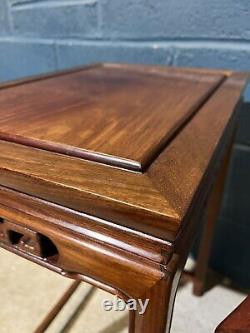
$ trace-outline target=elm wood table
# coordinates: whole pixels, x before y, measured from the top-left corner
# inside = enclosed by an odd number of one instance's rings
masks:
[[[129,333],[161,333],[170,328],[173,305],[178,282],[198,225],[204,211],[211,191],[213,198],[209,216],[214,218],[221,194],[222,186],[213,187],[218,177],[221,184],[236,124],[236,107],[247,77],[245,73],[109,64],[102,64],[3,85],[0,90],[0,192],[1,246],[19,255],[66,276],[91,283],[123,298],[150,299],[149,305],[144,315],[140,315],[135,311],[130,313]]]

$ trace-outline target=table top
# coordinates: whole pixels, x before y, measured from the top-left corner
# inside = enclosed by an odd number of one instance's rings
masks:
[[[206,184],[208,175],[212,173],[216,163],[232,130],[235,110],[247,77],[244,73],[188,69],[182,69],[154,66],[100,64],[7,84],[0,86],[0,184],[7,187],[111,222],[170,242],[176,238],[195,197]]]
[[[208,96],[222,80],[223,74],[215,74],[185,73],[181,74],[161,69],[138,71],[126,67],[110,65],[98,66],[87,68],[71,73],[21,85],[2,91],[0,95],[1,108],[0,113],[1,138],[11,139],[15,142],[25,142],[28,146],[39,147],[84,159],[88,159],[137,171],[141,171],[150,164],[171,136]]]

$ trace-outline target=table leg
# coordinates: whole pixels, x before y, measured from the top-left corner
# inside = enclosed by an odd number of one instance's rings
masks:
[[[203,295],[205,287],[206,278],[208,269],[209,257],[215,228],[220,210],[226,178],[227,173],[232,149],[232,143],[226,153],[219,170],[218,175],[214,184],[210,195],[207,204],[205,216],[205,222],[202,234],[194,276],[193,293],[198,296]]]
[[[72,295],[76,290],[80,284],[82,282],[78,280],[76,281],[74,281],[62,296],[58,302],[56,304],[50,311],[46,316],[42,322],[40,324],[35,330],[34,333],[42,333],[46,331],[46,330],[55,318],[58,315],[62,308],[67,302]]]
[[[151,289],[147,290],[142,300],[149,300],[148,306],[146,312],[143,314],[139,314],[139,311],[134,311],[130,312],[129,333],[161,333],[170,332],[172,317],[173,310],[176,293],[182,270],[178,268],[179,263],[178,262],[179,258],[177,255],[173,255],[170,266],[166,272],[165,277],[157,282]]]

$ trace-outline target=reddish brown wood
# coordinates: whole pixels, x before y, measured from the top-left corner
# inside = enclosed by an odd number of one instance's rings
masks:
[[[250,333],[250,297],[248,296],[225,320],[218,326],[215,332],[218,333]]]
[[[235,74],[228,78],[221,86],[199,110],[199,111],[177,136],[166,148],[148,169],[147,173],[157,189],[163,193],[164,197],[168,198],[172,208],[181,220],[185,219],[195,196],[200,190],[204,190],[204,185],[207,180],[211,183],[211,177],[216,171],[216,161],[220,160],[226,146],[232,137],[235,125],[236,117],[235,110],[237,106],[245,80],[243,74],[242,76]]]
[[[9,221],[2,218],[0,225],[0,241],[8,245],[15,247],[22,251],[24,251],[32,255],[43,257],[42,245],[40,237],[37,232],[35,232],[25,227],[23,227],[15,223]]]
[[[200,243],[193,280],[193,291],[195,295],[199,296],[203,295],[205,290],[206,278],[208,270],[209,261],[209,257],[211,249],[214,231],[219,214],[221,206],[221,202],[229,164],[231,155],[232,147],[231,143],[225,157],[221,164],[220,168],[219,173],[213,186],[210,193],[208,203],[206,204],[205,215],[205,222]]]
[[[156,284],[146,291],[142,298],[143,299],[149,299],[150,301],[147,309],[144,315],[141,315],[137,312],[130,312],[130,322],[129,333],[147,333],[156,332],[162,333],[170,331],[174,302],[178,284],[180,277],[181,272],[180,265],[180,259],[178,255],[174,255],[171,260],[165,273],[163,278],[159,280]]]
[[[4,88],[0,94],[0,124],[1,128],[0,137],[2,139],[71,155],[140,171],[144,166],[149,164],[152,159],[183,122],[189,117],[220,83],[224,76],[220,74],[183,73],[181,77],[173,72],[168,73],[167,69],[158,72],[146,71],[138,73],[123,66],[116,67],[99,65],[74,72],[10,88]]]
[[[0,214],[2,225],[8,221],[14,223],[16,230],[30,230],[37,238],[41,251],[30,252],[24,247],[1,240],[0,245],[15,253],[66,276],[91,283],[119,296],[125,300],[129,298],[151,298],[148,310],[143,317],[136,312],[131,315],[130,333],[162,333],[170,330],[172,311],[178,282],[211,189],[218,174],[218,170],[233,136],[236,120],[236,107],[248,74],[234,74],[229,72],[122,65],[102,65],[55,76],[45,77],[0,87],[0,128]]]
[[[132,228],[138,231],[147,232],[150,226],[152,236],[159,235],[167,239],[174,236],[179,227],[178,216],[164,197],[152,184],[151,180],[144,174],[131,172],[99,164],[55,154],[40,150],[6,142],[0,140],[0,183],[5,186],[76,210],[128,227]],[[165,233],[170,236],[165,237]]]
[[[81,281],[74,281],[70,286],[64,293],[59,300],[54,306],[35,330],[34,333],[44,333],[49,326],[59,313],[63,307],[67,302],[78,287],[80,285]]]
[[[22,227],[29,226],[32,230],[36,231],[50,239],[57,249],[59,254],[56,262],[47,258],[36,256],[36,261],[48,263],[59,268],[63,272],[75,273],[92,277],[96,280],[105,282],[109,285],[123,291],[124,294],[128,296],[135,291],[139,294],[144,290],[145,286],[151,286],[162,274],[159,270],[161,264],[143,256],[143,246],[136,254],[136,247],[140,248],[140,242],[136,243],[136,238],[131,240],[123,250],[117,238],[117,244],[106,234],[101,232],[103,226],[101,225],[99,231],[95,231],[91,228],[86,230],[83,225],[96,221],[83,216],[82,217],[72,211],[72,215],[67,213],[61,207],[49,204],[44,202],[44,208],[41,208],[43,202],[36,203],[36,199],[30,198],[31,202],[27,206],[23,197],[28,201],[28,197],[8,190],[2,189],[3,197],[1,195],[0,214],[3,218],[11,220],[15,219],[15,222]],[[7,206],[12,200],[22,204],[18,209]],[[133,280],[133,284],[137,285],[137,291],[129,284],[127,284],[127,279]],[[29,205],[34,207],[29,211]],[[75,224],[71,222],[76,217]],[[128,245],[134,244],[134,249]],[[19,253],[23,253],[18,247]],[[8,249],[13,248],[9,245]]]

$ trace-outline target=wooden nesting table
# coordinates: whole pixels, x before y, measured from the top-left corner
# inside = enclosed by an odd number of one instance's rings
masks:
[[[250,333],[250,296],[248,296],[233,312],[229,314],[217,328],[215,332],[216,333]]]
[[[149,299],[149,305],[144,315],[131,311],[129,333],[164,333],[165,327],[170,330],[172,311],[178,282],[194,237],[208,202],[210,220],[214,219],[218,209],[226,167],[236,125],[236,110],[247,75],[242,73],[134,65],[102,64],[0,85],[0,245],[6,249],[68,277],[85,281],[102,288],[124,299]]]

